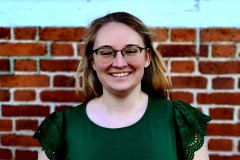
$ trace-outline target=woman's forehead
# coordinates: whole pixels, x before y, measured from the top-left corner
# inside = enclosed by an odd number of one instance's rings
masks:
[[[103,45],[107,45],[119,47],[125,46],[127,44],[134,44],[143,45],[143,41],[141,37],[138,32],[133,29],[125,24],[116,22],[111,22],[104,25],[104,26],[99,29],[96,35],[95,44],[94,42],[94,47],[98,47]]]

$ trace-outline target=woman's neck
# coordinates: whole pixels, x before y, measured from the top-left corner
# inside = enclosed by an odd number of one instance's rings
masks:
[[[147,108],[148,100],[148,95],[141,91],[137,92],[130,92],[132,93],[125,96],[116,96],[112,94],[105,93],[101,96],[90,101],[87,106],[87,114],[90,119],[95,123],[101,126],[109,128],[118,128],[128,126],[137,122],[144,114]]]
[[[144,100],[145,102],[148,96],[145,93],[141,91],[141,86],[138,86],[131,91],[132,92],[126,93],[120,93],[114,94],[103,89],[103,93],[101,97],[100,96],[99,101],[108,111],[113,112],[117,112],[119,113],[124,112],[128,112],[132,110],[134,110],[134,108],[138,108],[141,107],[141,104],[144,104]]]
[[[146,99],[147,95],[143,92],[137,92],[139,93],[134,93],[119,97],[120,96],[116,96],[109,94],[103,94],[99,99],[101,104],[106,107],[107,110],[111,112],[119,112],[117,113],[126,112],[131,112],[129,111],[136,109],[134,108],[139,108],[145,99]]]

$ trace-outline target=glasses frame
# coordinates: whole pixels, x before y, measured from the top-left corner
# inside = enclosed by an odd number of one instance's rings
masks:
[[[124,58],[125,55],[127,55],[122,52],[128,47],[137,47],[140,51],[141,54],[144,49],[149,49],[145,47],[141,47],[136,45],[128,45],[126,46],[122,49],[120,50],[116,50],[114,49],[110,46],[102,46],[96,49],[92,50],[92,53],[96,53],[94,54],[98,55],[98,50],[99,50],[105,47],[111,48],[113,51],[114,52],[113,57],[114,59],[116,57],[117,53],[117,52],[121,51],[120,52]]]

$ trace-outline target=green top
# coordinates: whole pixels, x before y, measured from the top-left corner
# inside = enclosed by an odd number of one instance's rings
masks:
[[[140,120],[134,124],[126,127],[113,129],[102,127],[92,122],[88,117],[86,113],[86,105],[85,103],[74,108],[63,111],[53,113],[45,119],[36,132],[34,137],[40,140],[42,147],[49,159],[86,160],[154,160],[175,160],[180,159],[193,160],[194,152],[202,146],[204,140],[206,125],[210,118],[188,104],[180,101],[174,102],[162,99],[157,99],[149,97],[148,106],[144,114]]]

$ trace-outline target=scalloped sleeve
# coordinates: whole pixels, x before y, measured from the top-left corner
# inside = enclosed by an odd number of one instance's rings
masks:
[[[182,101],[174,101],[173,103],[174,109],[175,121],[177,137],[177,147],[179,151],[179,155],[181,159],[188,160],[193,160],[194,156],[194,152],[200,149],[202,146],[204,142],[204,136],[206,136],[206,130],[207,124],[211,119],[210,117],[204,114],[197,109],[193,107],[189,104]]]
[[[47,157],[51,160],[57,160],[62,159],[63,156],[61,155],[63,152],[63,124],[62,126],[63,120],[63,113],[62,111],[60,112],[55,112],[49,115],[41,124],[38,129],[35,133],[33,137],[37,139],[40,143]]]

